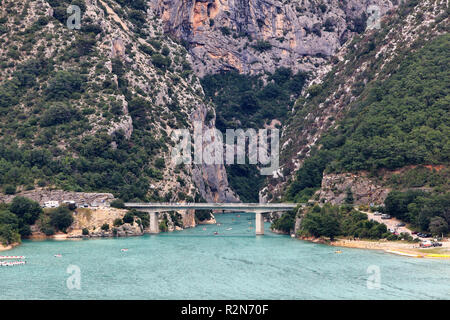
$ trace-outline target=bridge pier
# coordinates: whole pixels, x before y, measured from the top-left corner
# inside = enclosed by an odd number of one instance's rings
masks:
[[[255,212],[255,219],[256,235],[264,235],[264,221],[263,214],[271,212],[279,212],[292,210],[298,205],[294,203],[277,203],[273,204],[267,203],[125,203],[125,208],[134,209],[148,213],[150,222],[149,227],[149,233],[155,234],[159,233],[158,213],[163,212],[181,210],[196,210],[194,209],[203,210],[207,209],[210,210],[216,210],[240,212]]]
[[[255,215],[255,223],[256,235],[264,235],[264,220],[262,212],[256,212]]]
[[[155,234],[159,233],[158,212],[151,212],[153,211],[149,212],[150,224],[149,225],[149,233]]]

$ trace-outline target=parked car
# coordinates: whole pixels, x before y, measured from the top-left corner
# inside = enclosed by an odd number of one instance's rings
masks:
[[[377,211],[373,213],[375,214],[373,215],[377,216],[381,216],[382,214],[382,213]]]
[[[404,223],[399,223],[395,225],[397,226],[395,227],[403,227],[407,225]]]
[[[429,238],[433,235],[426,233],[421,233],[421,232],[417,234],[419,237],[424,238]]]
[[[391,216],[387,214],[382,214],[381,217],[381,219],[391,219]]]
[[[438,247],[442,246],[442,243],[437,242],[433,242],[432,245],[434,247]]]

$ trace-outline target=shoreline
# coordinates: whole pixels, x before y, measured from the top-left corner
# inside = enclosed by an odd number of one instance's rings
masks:
[[[403,241],[381,241],[342,239],[337,239],[332,242],[328,240],[317,238],[298,238],[298,239],[320,244],[324,244],[335,247],[371,250],[377,250],[392,254],[409,257],[416,258],[450,259],[450,241],[442,242],[444,247],[432,248],[427,248],[411,247],[413,244]]]
[[[5,246],[1,244],[0,245],[0,252],[7,251],[12,249],[20,245],[20,243],[16,243],[12,244]]]
[[[329,240],[323,238],[301,237],[297,237],[297,239],[314,243],[343,248],[347,248],[371,250],[378,250],[386,253],[415,258],[450,259],[450,240],[442,241],[443,246],[435,248],[428,248],[412,247],[417,244],[410,243],[403,241],[390,241],[368,240],[357,240],[340,238],[332,242]],[[95,239],[104,238],[114,238],[112,237],[74,237],[67,234],[58,233],[52,236],[44,236],[44,237],[37,235],[29,237],[28,240],[37,241],[54,240],[58,240],[62,241],[67,240]],[[15,244],[4,246],[0,244],[0,252],[8,251],[20,245],[20,243],[15,243]],[[143,236],[146,232],[141,233],[143,234],[135,235],[128,235],[124,237]],[[201,224],[196,225],[200,226]]]

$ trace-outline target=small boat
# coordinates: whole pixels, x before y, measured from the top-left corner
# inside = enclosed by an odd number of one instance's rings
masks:
[[[126,252],[130,249],[123,248],[122,250],[121,248],[121,252]]]
[[[205,226],[204,228],[202,228],[203,231],[207,231],[206,230]]]
[[[228,228],[226,229],[227,231],[232,230],[232,228]]]
[[[221,226],[221,223],[216,223],[217,226]]]
[[[55,254],[54,257],[59,258],[63,257],[62,256],[61,254]]]
[[[342,251],[340,250],[336,250],[335,253],[342,253]]]
[[[218,235],[218,234],[217,230],[215,233],[214,231],[214,235]]]
[[[239,215],[237,215],[237,217],[242,217]]]

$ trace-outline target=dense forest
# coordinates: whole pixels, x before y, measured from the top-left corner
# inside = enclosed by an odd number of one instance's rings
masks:
[[[264,124],[270,124],[271,119],[276,119],[283,123],[289,111],[292,107],[296,99],[300,96],[303,87],[307,79],[307,75],[304,73],[293,74],[291,70],[287,68],[278,68],[273,74],[269,73],[264,75],[252,76],[238,73],[234,71],[205,76],[201,81],[206,96],[214,102],[217,114],[216,127],[223,132],[227,129],[243,129],[252,128],[257,129],[264,128]]]

